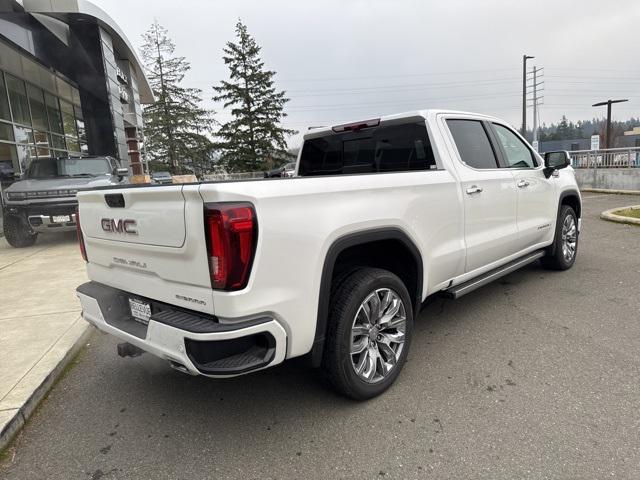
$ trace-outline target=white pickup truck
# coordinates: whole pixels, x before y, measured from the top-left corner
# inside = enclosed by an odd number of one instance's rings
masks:
[[[576,257],[582,202],[567,152],[552,152],[541,158],[508,124],[496,118],[463,112],[426,110],[310,130],[304,137],[294,178],[146,186],[105,187],[79,193],[79,238],[90,280],[76,289],[86,321],[126,341],[118,346],[122,356],[151,352],[185,373],[228,377],[274,366],[290,358],[307,355],[339,392],[358,400],[379,395],[395,381],[407,357],[415,318],[427,296],[438,294],[456,298],[516,269],[539,259],[544,267],[563,270],[572,267]]]

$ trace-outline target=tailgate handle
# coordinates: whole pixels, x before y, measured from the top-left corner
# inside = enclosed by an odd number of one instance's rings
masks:
[[[124,208],[125,206],[125,202],[123,194],[119,193],[117,194],[105,194],[105,200],[108,206],[112,208]]]

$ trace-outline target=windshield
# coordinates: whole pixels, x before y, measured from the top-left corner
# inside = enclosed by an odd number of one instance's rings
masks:
[[[34,179],[65,177],[92,177],[111,173],[112,169],[109,160],[105,158],[91,158],[73,159],[65,158],[61,159],[47,158],[32,161],[27,172],[27,178]]]

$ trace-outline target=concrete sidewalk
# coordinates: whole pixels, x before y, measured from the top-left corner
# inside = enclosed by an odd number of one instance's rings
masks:
[[[22,249],[15,249],[9,246],[4,238],[0,238],[0,450],[4,447],[22,426],[59,375],[81,346],[90,332],[88,324],[81,319],[79,303],[75,295],[75,287],[86,280],[85,266],[78,249],[75,232],[62,235],[41,236],[33,247]]]

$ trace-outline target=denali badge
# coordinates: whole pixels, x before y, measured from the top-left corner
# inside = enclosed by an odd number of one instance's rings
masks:
[[[120,233],[135,235],[138,235],[137,226],[137,222],[132,219],[120,219],[102,218],[101,223],[102,229],[107,232]]]

